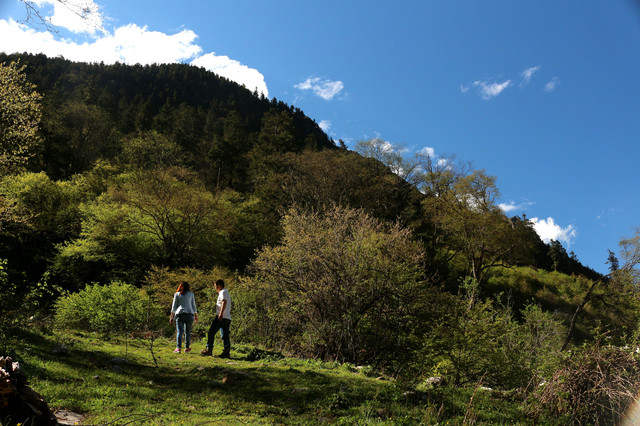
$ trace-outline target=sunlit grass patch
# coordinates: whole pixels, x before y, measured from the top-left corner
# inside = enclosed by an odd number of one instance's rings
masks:
[[[446,419],[458,425],[468,410],[472,391],[448,388],[429,392],[416,391],[414,387],[374,373],[371,367],[286,357],[281,354],[241,345],[233,346],[231,359],[199,356],[204,344],[196,341],[190,354],[173,354],[174,344],[173,339],[158,339],[154,348],[157,368],[146,343],[135,339],[114,338],[107,340],[91,333],[56,332],[48,335],[25,331],[12,342],[33,388],[42,394],[54,410],[63,409],[83,414],[87,424],[295,424],[446,424]],[[492,421],[507,413],[511,425],[525,419],[515,403],[496,401],[485,395],[475,397],[474,414],[478,420]],[[257,353],[261,355],[253,361],[250,355]]]

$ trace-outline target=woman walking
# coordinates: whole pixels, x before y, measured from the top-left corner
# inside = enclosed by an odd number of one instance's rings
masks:
[[[196,323],[198,318],[194,295],[190,290],[188,282],[182,281],[179,285],[173,299],[170,317],[170,324],[175,318],[177,330],[177,346],[173,353],[180,353],[181,349],[183,334],[185,338],[185,353],[191,352],[190,341],[191,327],[195,319]]]

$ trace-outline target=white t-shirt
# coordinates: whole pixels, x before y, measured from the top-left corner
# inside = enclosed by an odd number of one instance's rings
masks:
[[[227,302],[223,314],[223,318],[231,320],[230,309],[231,311],[231,300],[230,295],[227,289],[223,288],[218,294],[218,297],[216,305],[216,316],[218,316],[222,307],[223,301],[226,300]]]

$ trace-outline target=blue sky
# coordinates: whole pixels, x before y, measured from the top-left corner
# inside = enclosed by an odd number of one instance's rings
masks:
[[[429,147],[438,156],[454,155],[497,177],[503,209],[510,215],[527,214],[544,240],[558,239],[586,265],[606,273],[607,248],[617,251],[619,241],[640,225],[640,53],[640,4],[634,0],[524,1],[369,1],[275,0],[267,1],[61,0],[35,0],[36,5],[58,31],[53,33],[41,26],[24,25],[25,6],[17,0],[0,0],[0,51],[39,52],[85,62],[161,63],[184,62],[204,67],[258,91],[301,108],[333,137],[354,148],[357,141],[376,137],[407,150],[407,156]],[[70,9],[89,12],[89,20],[79,21]]]

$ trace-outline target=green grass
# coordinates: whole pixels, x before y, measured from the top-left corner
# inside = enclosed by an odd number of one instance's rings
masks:
[[[158,367],[154,363],[147,341],[119,338],[106,341],[94,334],[61,332],[47,333],[21,331],[7,342],[15,351],[34,389],[43,395],[53,409],[63,409],[85,414],[85,424],[239,425],[282,424],[462,424],[465,415],[474,417],[477,424],[530,424],[516,402],[492,398],[486,392],[477,392],[470,406],[473,389],[442,388],[427,392],[418,392],[389,378],[370,377],[371,368],[358,369],[354,366],[284,357],[248,346],[234,345],[231,360],[202,356],[198,353],[205,347],[201,342],[195,343],[191,354],[173,354],[174,340],[157,339],[154,346]],[[64,344],[68,349],[68,354],[53,354],[56,344]],[[222,348],[216,347],[213,353],[219,353]]]

